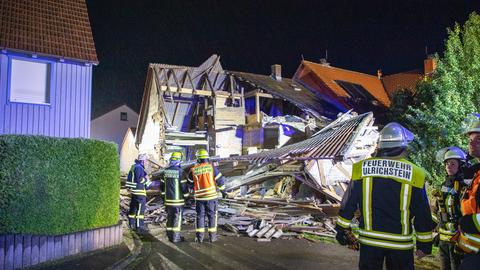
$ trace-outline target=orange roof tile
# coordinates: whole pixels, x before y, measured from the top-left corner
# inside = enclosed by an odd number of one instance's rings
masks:
[[[340,97],[350,97],[346,91],[334,81],[344,81],[360,85],[364,88],[382,104],[386,107],[390,107],[390,100],[381,81],[375,76],[343,69],[320,64],[304,60],[302,62],[303,66],[309,69],[337,95]]]
[[[37,0],[33,1],[5,0],[0,0],[0,48],[30,52],[60,57],[68,59],[72,59],[98,63],[85,0]]]
[[[406,89],[414,92],[416,87],[417,83],[422,80],[423,74],[419,71],[408,71],[410,72],[405,72],[389,75],[382,78],[383,83],[387,92],[390,97],[392,97],[394,93],[398,90],[402,89]]]

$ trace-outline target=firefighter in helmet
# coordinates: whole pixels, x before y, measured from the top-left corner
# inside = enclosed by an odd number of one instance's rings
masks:
[[[437,199],[435,207],[435,211],[434,220],[438,223],[439,241],[438,243],[442,269],[458,269],[461,262],[461,254],[455,251],[455,243],[451,238],[457,234],[458,221],[461,216],[460,207],[460,195],[464,186],[463,177],[463,169],[466,163],[466,152],[455,146],[451,146],[442,149],[437,152],[437,161],[443,163],[447,174],[445,181],[442,184],[440,190],[435,190],[434,195]]]
[[[147,177],[147,173],[145,171],[145,163],[148,158],[146,154],[140,154],[131,168],[128,174],[126,186],[131,192],[131,199],[129,212],[128,216],[129,222],[129,227],[134,230],[136,230],[140,233],[148,231],[144,223],[144,214],[146,207],[146,189],[149,189],[152,183]]]
[[[465,253],[461,264],[460,269],[478,269],[480,265],[480,194],[479,190],[480,184],[480,172],[478,164],[472,166],[465,174],[465,181],[466,183],[468,178],[473,177],[473,181],[469,182],[469,185],[466,189],[461,200],[460,205],[462,216],[459,221],[459,228],[460,233],[457,240],[457,246]],[[467,128],[465,133],[468,137],[468,145],[469,155],[475,159],[480,160],[480,114],[471,114],[466,120],[467,124]]]
[[[183,208],[185,202],[185,198],[189,196],[187,185],[187,181],[181,166],[182,158],[182,152],[172,152],[169,165],[163,172],[160,178],[160,187],[167,213],[167,225],[166,223],[167,236],[169,240],[174,243],[184,241],[184,239],[181,235],[181,231]]]
[[[204,149],[200,149],[196,153],[197,164],[192,167],[188,175],[188,182],[194,194],[196,213],[196,241],[201,243],[204,239],[205,230],[207,229],[210,242],[217,242],[218,197],[218,191],[221,191],[224,195],[224,178],[222,175],[214,165],[210,163],[208,151]]]
[[[387,269],[413,269],[414,265],[413,255],[414,243],[414,237],[416,237],[416,254],[419,258],[431,253],[433,239],[432,234],[433,223],[424,185],[425,178],[427,173],[420,167],[405,159],[407,146],[413,139],[413,134],[398,123],[389,123],[381,131],[375,157],[366,159],[354,164],[352,171],[352,180],[343,198],[336,226],[337,233],[336,238],[341,245],[348,245],[351,241],[349,236],[350,224],[358,208],[361,214],[359,228],[360,255],[359,264],[359,269],[382,269],[385,262]]]

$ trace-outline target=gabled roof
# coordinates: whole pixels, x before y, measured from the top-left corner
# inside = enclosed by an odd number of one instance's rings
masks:
[[[18,0],[2,0],[0,3],[0,48],[24,52],[29,52],[68,59],[78,60],[98,64],[98,61],[91,29],[85,0],[36,0],[32,1]]]
[[[307,110],[313,113],[318,117],[322,116],[323,107],[328,104],[320,97],[301,85],[300,83],[288,78],[282,78],[281,80],[277,80],[270,76],[241,72],[231,71],[227,71],[227,73],[232,74],[238,79],[246,82],[273,95],[289,101],[304,110]]]
[[[327,65],[312,62],[303,60],[300,64],[312,73],[336,95],[342,98],[350,98],[350,96],[340,84],[343,82],[356,85],[359,85],[365,89],[372,96],[382,104],[383,106],[388,107],[390,106],[390,100],[380,79],[376,76],[366,74],[334,67]],[[297,75],[301,81],[301,76],[307,72],[303,72],[303,74],[297,74]]]
[[[401,89],[409,90],[413,92],[415,91],[416,85],[419,81],[421,81],[423,77],[423,73],[419,70],[410,71],[389,75],[382,77],[383,84],[389,96],[392,97],[395,92]]]

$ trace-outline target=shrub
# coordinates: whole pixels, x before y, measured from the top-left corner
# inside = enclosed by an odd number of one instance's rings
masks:
[[[115,145],[107,142],[85,139],[55,138],[39,136],[9,135],[0,135],[0,233],[22,233],[56,235],[112,225],[118,223],[119,209],[119,164],[117,151]]]

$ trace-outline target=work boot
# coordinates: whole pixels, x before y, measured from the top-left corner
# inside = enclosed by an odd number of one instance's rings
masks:
[[[183,236],[180,235],[180,233],[173,233],[173,236],[171,240],[169,240],[173,243],[177,243],[182,242],[185,240]]]
[[[204,238],[204,234],[202,233],[198,233],[197,231],[196,236],[196,242],[201,243],[203,243]]]
[[[212,243],[218,241],[218,238],[217,233],[210,232],[209,235],[209,241]]]

